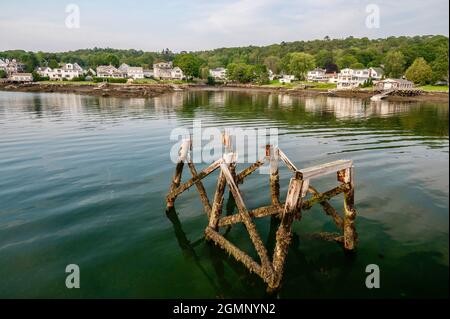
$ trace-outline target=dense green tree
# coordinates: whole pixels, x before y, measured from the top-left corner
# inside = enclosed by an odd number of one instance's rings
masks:
[[[4,78],[8,77],[7,76],[6,72],[2,69],[0,69],[0,79]]]
[[[206,80],[210,76],[209,72],[209,68],[206,66],[202,66],[200,69],[200,78]]]
[[[413,63],[407,70],[405,74],[407,79],[417,84],[424,85],[429,83],[432,79],[432,69],[429,65],[424,58],[421,57],[416,59]]]
[[[58,68],[59,65],[56,59],[51,59],[48,63],[48,67],[53,68],[51,69]]]
[[[402,52],[392,50],[387,53],[385,58],[384,60],[384,64],[385,72],[387,76],[397,78],[403,75],[405,62],[405,58]]]
[[[304,80],[307,72],[315,67],[315,60],[313,56],[309,54],[301,52],[295,52],[297,53],[292,53],[290,54],[289,63],[289,72],[296,76],[299,80]]]
[[[268,84],[269,82],[269,73],[267,67],[264,65],[254,65],[253,68],[254,77],[253,82],[259,85]]]
[[[276,74],[280,73],[281,69],[281,60],[278,56],[274,56],[273,55],[266,57],[264,60],[264,65],[270,70]]]
[[[204,63],[202,59],[201,59],[197,56],[193,54],[178,54],[180,55],[176,55],[174,61],[174,65],[179,67],[182,69],[184,74],[188,77],[192,78],[196,78],[200,77],[200,68],[203,64]]]
[[[351,65],[350,64],[350,68],[355,69],[363,69],[365,68],[364,64],[363,64],[359,62],[358,62],[356,63],[355,63]]]
[[[448,81],[449,75],[449,53],[447,48],[443,47],[439,52],[437,57],[436,58],[431,64],[431,65],[433,72],[432,81],[435,82],[442,80],[444,80]]]
[[[322,49],[315,55],[315,59],[317,66],[323,68],[327,65],[334,63],[334,56],[332,51],[328,50]]]
[[[227,75],[229,80],[234,81],[240,83],[249,83],[253,81],[255,77],[253,67],[250,65],[243,63],[232,63],[228,65],[227,70]]]
[[[337,60],[337,65],[338,65],[340,69],[347,68],[348,68],[352,65],[358,63],[358,61],[355,56],[348,54],[344,54],[346,55],[340,56]]]

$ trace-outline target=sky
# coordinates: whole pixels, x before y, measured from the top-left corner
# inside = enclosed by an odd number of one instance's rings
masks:
[[[358,37],[381,38],[391,36],[440,34],[449,36],[449,4],[448,0],[300,0],[169,0],[162,1],[116,0],[37,0],[4,1],[0,1],[0,50],[23,49],[29,51],[56,52],[96,47],[156,51],[168,48],[175,52],[205,50],[214,48],[269,44],[302,40],[322,39],[326,36],[333,38]]]

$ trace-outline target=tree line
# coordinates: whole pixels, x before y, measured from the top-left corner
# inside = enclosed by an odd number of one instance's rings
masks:
[[[268,82],[268,69],[276,74],[283,73],[292,74],[300,79],[304,79],[307,71],[316,67],[331,69],[376,67],[383,66],[386,76],[397,78],[403,75],[417,83],[433,83],[440,80],[448,80],[448,37],[439,35],[409,37],[405,36],[374,39],[348,37],[344,39],[333,39],[326,37],[321,40],[286,42],[264,46],[254,46],[226,48],[204,51],[174,53],[168,49],[157,52],[147,52],[139,50],[121,50],[96,48],[57,53],[43,52],[28,52],[20,50],[0,52],[0,58],[16,58],[26,65],[27,71],[31,72],[38,66],[47,65],[55,68],[60,62],[77,63],[86,68],[109,64],[117,66],[123,63],[150,69],[154,63],[162,61],[173,61],[175,65],[180,67],[189,78],[207,78],[209,68],[227,67],[229,80],[245,83],[251,82],[258,83]]]

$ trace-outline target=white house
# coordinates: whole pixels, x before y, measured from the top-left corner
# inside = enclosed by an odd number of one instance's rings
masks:
[[[13,73],[8,79],[9,81],[14,82],[32,82],[33,80],[33,75],[30,73]]]
[[[398,89],[410,89],[414,88],[414,83],[404,79],[393,79],[390,78],[376,82],[376,89],[381,91],[385,90]]]
[[[136,79],[142,79],[144,78],[144,74],[143,69],[142,67],[128,67],[127,71],[127,75],[129,78]]]
[[[365,82],[370,79],[375,80],[380,80],[383,74],[382,70],[378,68],[360,69],[355,69],[346,68],[341,70],[342,71],[338,74],[337,83],[337,89],[353,89],[358,87]]]
[[[5,60],[0,60],[0,69],[5,71],[8,75],[10,75],[14,73],[20,73],[24,71],[26,67],[25,66],[24,64],[18,62],[14,59],[11,60],[7,59],[3,59]]]
[[[144,77],[143,67],[132,67],[124,63],[117,69],[120,71],[126,74],[128,78],[135,79],[143,79]]]
[[[326,73],[327,81],[327,83],[332,83],[337,84],[338,80],[338,73],[334,72],[332,73]]]
[[[184,74],[180,67],[175,67],[174,69],[173,67],[172,74],[172,79],[179,80],[185,79],[184,78]]]
[[[293,75],[282,75],[282,76],[279,80],[279,82],[283,84],[290,83],[295,80],[295,76]]]
[[[145,78],[151,78],[155,75],[154,74],[153,70],[149,69],[144,69],[143,72]]]
[[[6,68],[8,64],[5,60],[1,59],[0,60],[0,70],[6,70]]]
[[[312,82],[328,82],[328,78],[326,74],[326,70],[325,69],[317,68],[313,70],[307,72],[307,81]]]
[[[226,75],[226,69],[222,67],[218,67],[220,68],[217,68],[209,70],[209,72],[210,76],[214,78],[216,80],[226,80],[227,76]]]
[[[115,67],[111,65],[104,65],[102,66],[98,66],[96,69],[97,77],[104,78],[126,78],[127,74],[126,73],[121,71]]]
[[[52,69],[48,67],[40,67],[36,70],[38,74],[43,77],[47,77],[51,80],[71,80],[78,77],[82,76],[84,72],[82,68],[76,63],[72,64],[73,63],[62,64],[61,68],[56,68]]]
[[[161,62],[153,65],[153,73],[154,78],[162,80],[182,80],[184,77],[183,71],[178,67],[173,67],[173,66],[172,62]]]

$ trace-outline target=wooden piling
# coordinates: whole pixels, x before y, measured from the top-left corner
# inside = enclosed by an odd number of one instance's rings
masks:
[[[348,250],[354,250],[356,245],[357,235],[354,224],[356,216],[356,211],[354,207],[354,168],[353,166],[344,170],[344,182],[348,183],[350,184],[350,188],[344,192],[344,248]]]
[[[184,141],[183,139],[181,146],[179,150],[179,156],[177,161],[175,173],[172,179],[171,187],[169,192],[172,193],[175,189],[179,187],[181,180],[184,163],[186,159],[189,150],[191,146],[191,142],[189,139],[185,139]],[[174,206],[174,202],[176,197],[172,197],[167,199],[167,209],[173,208]]]
[[[278,149],[272,145],[266,145],[266,156],[268,156],[270,161],[270,166],[269,170],[270,176],[270,181],[271,197],[272,205],[279,205],[280,203],[279,197],[280,195],[279,172],[278,164],[279,162],[279,156]]]
[[[294,219],[294,215],[298,206],[298,202],[301,198],[303,184],[303,180],[293,177],[290,182],[284,210],[279,228],[276,234],[276,242],[273,257],[273,267],[275,276],[269,284],[269,289],[278,289],[280,285],[283,274],[284,265],[288,250],[289,245],[291,241],[291,226]]]

